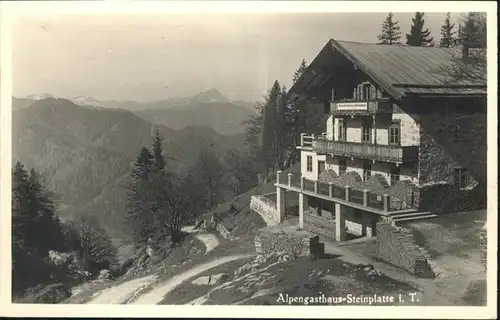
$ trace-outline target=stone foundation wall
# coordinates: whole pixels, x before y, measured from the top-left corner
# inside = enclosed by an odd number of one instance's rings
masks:
[[[421,131],[419,159],[420,175],[420,183],[443,181],[451,182],[453,178],[453,168],[457,166],[466,167],[472,179],[479,182],[486,183],[486,152],[487,148],[486,141],[486,100],[467,100],[461,99],[456,101],[443,100],[437,105],[422,103],[418,106],[421,111],[419,123]],[[452,110],[457,106],[458,110]]]
[[[427,260],[416,244],[413,235],[413,231],[406,229],[396,227],[387,222],[378,222],[376,228],[377,235],[376,246],[376,255],[378,258],[403,269],[416,276],[420,277],[431,278],[435,276]]]
[[[310,255],[311,253],[311,238],[316,238],[309,235],[291,234],[264,228],[259,231],[254,239],[255,243],[256,252],[264,255],[276,253],[288,253],[296,257]]]
[[[304,229],[310,232],[332,239],[335,239],[335,220],[328,219],[313,215],[304,213]]]
[[[481,209],[485,208],[486,202],[486,191],[483,185],[479,184],[470,188],[471,189],[461,190],[450,184],[441,183],[429,185],[419,188],[419,209],[422,211],[430,211],[437,214],[461,211],[468,211]]]

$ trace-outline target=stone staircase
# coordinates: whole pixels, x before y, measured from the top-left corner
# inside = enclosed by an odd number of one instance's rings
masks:
[[[405,212],[394,212],[390,213],[389,217],[394,223],[403,222],[409,222],[417,220],[422,220],[429,219],[437,217],[437,215],[430,212],[421,212],[411,211],[407,211]]]

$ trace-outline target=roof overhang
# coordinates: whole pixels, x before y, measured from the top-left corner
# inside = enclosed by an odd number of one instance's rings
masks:
[[[459,97],[480,97],[486,94],[486,86],[469,84],[459,85],[450,84],[436,85],[410,84],[402,83],[388,83],[382,79],[366,65],[359,60],[334,39],[330,39],[290,89],[287,94],[290,101],[298,101],[313,98],[319,87],[333,77],[334,72],[345,65],[346,60],[351,62],[354,69],[362,72],[375,84],[381,89],[387,92],[393,99],[398,100],[408,97],[420,96]],[[339,54],[345,59],[339,59]],[[463,92],[467,90],[471,92]]]

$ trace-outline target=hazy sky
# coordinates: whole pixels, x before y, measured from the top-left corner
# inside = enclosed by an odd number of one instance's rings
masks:
[[[275,79],[289,86],[293,73],[304,57],[309,63],[330,38],[364,42],[375,42],[386,13],[324,13],[318,14],[301,14],[207,15],[171,15],[115,16],[91,15],[26,18],[15,21],[13,33],[13,94],[17,96],[46,93],[69,97],[83,95],[103,99],[132,100],[144,101],[189,94],[214,87],[231,99],[259,100]],[[439,39],[440,28],[446,13],[426,13],[425,22],[435,39]],[[413,13],[395,13],[395,18],[399,21],[403,35],[408,32]],[[459,13],[451,15],[455,21]]]

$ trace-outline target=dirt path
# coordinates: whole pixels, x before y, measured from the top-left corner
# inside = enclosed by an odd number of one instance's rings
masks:
[[[331,254],[340,255],[339,259],[354,264],[371,264],[378,270],[392,278],[398,281],[406,283],[415,287],[422,291],[417,297],[423,304],[448,306],[453,304],[450,300],[449,294],[444,291],[442,287],[439,286],[439,283],[432,279],[418,278],[412,276],[406,272],[400,269],[379,261],[377,261],[369,257],[350,250],[349,246],[338,246],[333,242],[325,241],[325,252]]]
[[[142,305],[155,305],[162,301],[164,297],[178,286],[187,280],[207,270],[232,261],[251,257],[254,254],[243,254],[241,255],[235,255],[218,258],[203,264],[196,266],[191,269],[173,277],[162,283],[158,284],[158,286],[152,290],[140,296],[129,304]]]
[[[156,275],[152,275],[128,281],[116,286],[105,289],[99,292],[96,296],[86,304],[120,304],[124,302],[128,299],[138,290],[152,282],[156,279]]]
[[[213,234],[207,233],[202,233],[201,231],[197,230],[192,226],[182,228],[183,232],[184,231],[194,235],[196,238],[203,242],[206,248],[205,254],[206,254],[214,249],[219,245],[219,241],[217,237]]]

